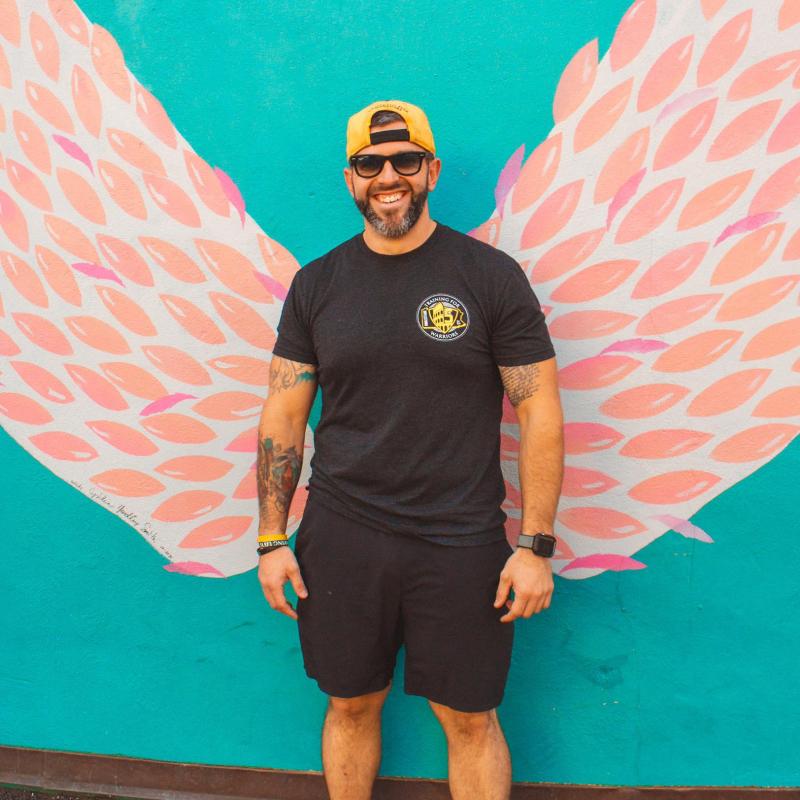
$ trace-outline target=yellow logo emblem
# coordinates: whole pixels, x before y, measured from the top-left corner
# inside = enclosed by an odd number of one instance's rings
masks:
[[[463,303],[452,295],[446,294],[434,294],[422,301],[417,310],[417,323],[422,331],[431,338],[442,341],[456,339],[465,333],[469,325],[469,318],[468,313]]]

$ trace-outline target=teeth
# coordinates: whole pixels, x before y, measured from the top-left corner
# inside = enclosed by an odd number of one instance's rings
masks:
[[[376,195],[379,201],[383,203],[391,203],[397,201],[402,195],[402,193],[393,193],[395,194],[383,195]]]

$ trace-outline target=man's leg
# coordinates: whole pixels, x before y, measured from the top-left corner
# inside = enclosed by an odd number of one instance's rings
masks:
[[[322,756],[324,775],[331,800],[370,800],[373,784],[378,771],[381,757],[381,712],[384,701],[391,687],[391,683],[381,691],[350,698],[341,698],[330,696],[322,733]]]
[[[509,750],[497,716],[496,709],[484,712],[461,712],[429,700],[431,708],[442,726],[446,736],[448,748],[448,779],[453,800],[508,800],[510,796],[511,778],[511,764]]]

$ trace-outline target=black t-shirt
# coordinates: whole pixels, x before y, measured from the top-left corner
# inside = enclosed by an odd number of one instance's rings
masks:
[[[374,528],[407,534],[445,545],[478,545],[503,539],[505,486],[500,464],[500,424],[504,391],[497,365],[512,366],[544,360],[555,355],[538,300],[520,265],[510,255],[438,222],[430,238],[413,250],[396,256],[373,252],[359,233],[296,272],[283,307],[274,354],[295,361],[316,365],[323,409],[316,431],[309,490],[323,505]]]

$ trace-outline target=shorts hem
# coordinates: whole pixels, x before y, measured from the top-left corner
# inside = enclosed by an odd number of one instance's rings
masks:
[[[314,676],[307,673],[308,677],[316,681],[320,690],[325,694],[336,697],[345,698],[352,698],[381,691],[387,687],[392,679],[391,675],[381,680],[371,682],[367,684],[367,688],[354,690],[351,688],[346,688],[327,683]]]
[[[502,696],[499,701],[493,704],[479,703],[469,703],[465,704],[459,703],[454,704],[438,695],[434,692],[428,692],[423,689],[419,689],[404,687],[404,692],[409,695],[420,696],[435,703],[446,706],[454,710],[466,713],[486,712],[498,708],[502,701]]]

